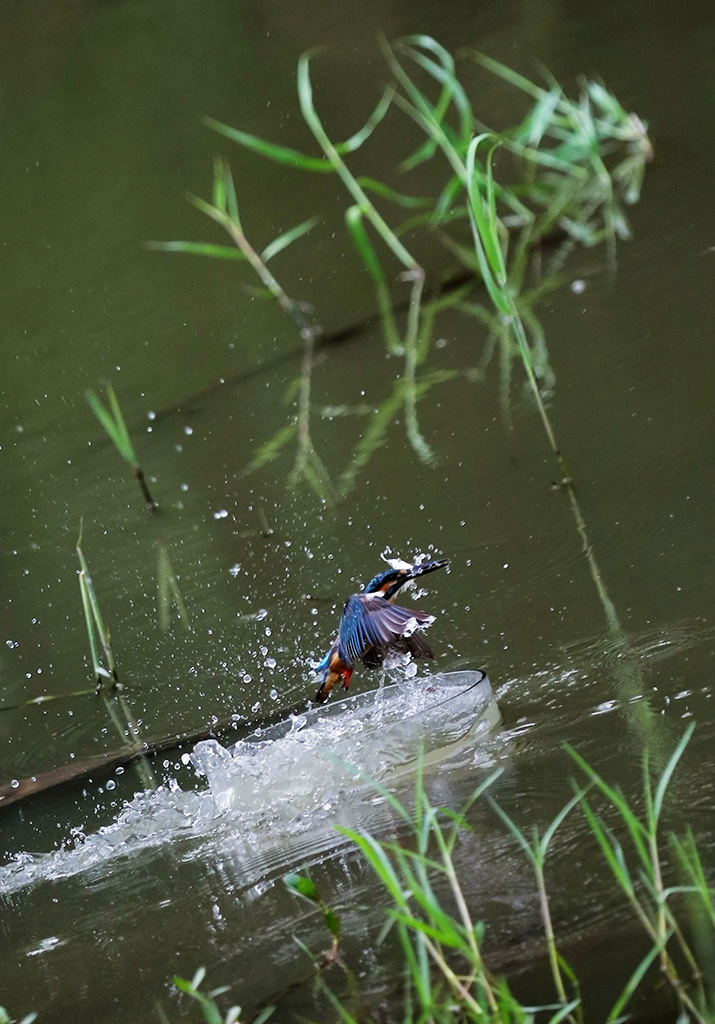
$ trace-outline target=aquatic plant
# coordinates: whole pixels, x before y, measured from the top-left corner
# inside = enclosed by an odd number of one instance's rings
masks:
[[[93,674],[98,692],[102,688],[103,680],[110,680],[114,688],[120,685],[114,658],[111,636],[105,625],[84,554],[81,547],[83,527],[81,522],[76,548],[80,566],[78,577],[86,628],[88,637]],[[104,657],[100,656],[100,647]]]
[[[81,547],[83,524],[81,523],[76,549],[80,564],[78,576],[93,671],[96,684],[96,693],[102,695],[108,715],[114,726],[122,743],[126,745],[135,757],[134,765],[142,785],[147,789],[157,789],[157,783],[145,752],[145,746],[141,738],[140,729],[120,691],[124,688],[118,675],[114,657],[111,635],[105,624],[85,557]],[[108,697],[103,685],[105,680],[110,681],[112,694]]]
[[[189,193],[188,199],[194,206],[226,231],[234,244],[227,246],[184,241],[150,242],[147,247],[155,250],[207,256],[213,258],[246,260],[263,284],[263,295],[274,298],[298,327],[303,346],[303,359],[295,390],[298,396],[296,415],[267,442],[257,450],[246,472],[250,472],[272,461],[286,444],[295,440],[298,446],[291,476],[292,483],[304,478],[325,502],[330,504],[332,489],[328,473],[314,446],[310,431],[310,389],[315,341],[322,334],[320,326],[308,319],[310,307],[288,296],[267,265],[271,259],[313,228],[319,220],[314,216],[276,237],[259,253],[249,240],[242,225],[235,186],[229,164],[221,158],[214,160],[213,195],[211,203]]]
[[[421,769],[417,774],[414,812],[410,812],[394,795],[373,780],[372,784],[391,805],[408,837],[401,834],[398,840],[381,840],[364,830],[338,829],[354,841],[369,863],[392,903],[386,912],[398,935],[403,957],[407,987],[405,999],[408,1021],[527,1021],[533,1016],[513,995],[505,978],[496,977],[488,968],[481,949],[486,927],[473,917],[453,861],[453,851],[460,832],[470,829],[465,815],[472,803],[485,793],[502,772],[500,768],[481,782],[459,814],[433,805],[424,787]],[[550,945],[554,950],[552,962],[559,1004],[541,1009],[550,1011],[551,1024],[572,1016],[579,1006],[579,997],[567,999],[562,973],[565,966],[555,951],[547,900],[541,904]],[[552,836],[575,802],[570,803],[529,853],[543,881],[543,860]],[[447,882],[448,900],[437,893],[436,881]],[[456,906],[456,915],[446,904]]]
[[[715,936],[715,890],[710,886],[691,830],[683,840],[671,833],[669,839],[675,862],[669,866],[662,851],[661,821],[670,781],[695,729],[691,723],[657,779],[653,780],[648,750],[643,755],[643,789],[644,811],[639,815],[620,789],[609,784],[574,750],[567,745],[570,754],[595,789],[602,794],[620,817],[630,849],[626,847],[595,811],[585,792],[579,792],[577,796],[590,828],[618,886],[627,898],[636,917],[652,944],[649,952],[638,966],[608,1018],[609,1022],[617,1020],[652,962],[659,958],[662,974],[669,984],[680,1012],[680,1019],[705,1024],[715,1019],[715,960],[713,956]],[[685,928],[674,908],[674,897],[688,895]],[[669,867],[679,869],[685,884],[665,885]],[[693,932],[694,940],[687,939],[688,928]]]
[[[87,402],[121,456],[132,468],[141,490],[148,510],[153,511],[158,507],[149,490],[144,472],[139,462],[113,387],[107,382],[105,386],[109,404],[109,408],[105,407],[95,392],[89,388],[85,393]]]
[[[217,1006],[216,997],[228,991],[228,987],[220,987],[208,993],[200,991],[206,972],[204,968],[199,968],[190,981],[179,977],[173,978],[175,987],[188,995],[198,1003],[202,1012],[205,1024],[241,1024],[242,1012],[240,1006],[233,1006],[223,1015]],[[250,1024],[264,1024],[274,1012],[274,1006],[266,1008],[254,1018],[250,1018]],[[168,1018],[161,1007],[157,1005],[157,1012],[162,1024],[168,1024]]]
[[[292,872],[284,875],[283,882],[290,891],[318,907],[323,915],[324,922],[331,936],[331,949],[321,957],[321,961],[327,963],[336,962],[339,958],[339,950],[341,923],[339,915],[325,903],[312,879],[307,876]]]
[[[297,415],[259,448],[246,471],[261,468],[297,436],[300,448],[290,480],[305,478],[324,500],[344,496],[367,457],[382,441],[394,408],[402,406],[407,437],[420,460],[431,463],[435,455],[419,429],[416,404],[436,381],[417,374],[428,355],[437,310],[452,305],[489,328],[480,366],[464,373],[479,380],[497,345],[501,355],[502,406],[508,423],[512,360],[520,359],[559,469],[559,480],[570,479],[544,404],[555,384],[542,328],[535,311],[538,300],[559,282],[550,271],[532,289],[524,286],[530,253],[547,241],[561,242],[550,263],[551,270],[562,265],[566,253],[576,244],[591,246],[605,240],[614,266],[616,239],[629,237],[624,207],[638,200],[645,167],[653,154],[645,125],[597,81],[582,80],[578,97],[571,100],[547,74],[546,89],[482,54],[466,51],[466,56],[533,101],[530,109],[516,125],[502,129],[486,125],[474,107],[451,54],[431,37],[413,34],[381,47],[394,81],[386,87],[364,125],[345,141],[335,142],[328,135],[315,104],[310,70],[312,51],[298,61],[297,86],[300,110],[323,155],[318,157],[277,144],[208,117],[204,122],[223,137],[279,164],[306,172],[337,175],[349,195],[344,221],[361,263],[373,282],[388,353],[405,357],[400,384],[378,412],[381,430],[370,423],[370,439],[360,439],[337,488],[316,452],[309,433],[311,354],[307,349],[301,372]],[[348,162],[395,108],[412,120],[426,136],[413,152],[376,176],[353,174]],[[272,293],[290,313],[296,308],[266,276],[265,265],[248,246],[238,221],[235,193],[222,161],[216,161],[213,205],[190,197],[197,207],[225,228]],[[426,275],[406,239],[427,230],[472,279],[465,290],[451,287],[426,304]],[[435,169],[433,195],[415,195],[386,183],[430,161]],[[410,284],[403,337],[400,332],[391,282],[380,249],[402,267],[401,280]],[[235,250],[201,243],[152,243],[152,248],[235,259]],[[512,184],[495,181],[491,163],[497,147],[515,155],[518,179]],[[476,279],[485,285],[493,310],[479,300],[464,301]],[[313,219],[280,237],[291,241],[314,223]]]
[[[605,1020],[609,1024],[622,1020],[626,1008],[658,957],[680,1013],[679,1021],[711,1024],[715,1017],[715,896],[691,831],[682,839],[670,834],[671,859],[665,861],[659,835],[669,784],[694,729],[689,726],[656,781],[652,779],[647,750],[643,758],[644,813],[639,816],[619,788],[608,785],[575,750],[566,748],[587,777],[586,788],[574,785],[575,793],[541,835],[535,826],[530,839],[491,797],[489,803],[517,841],[534,870],[549,964],[557,1000],[552,1006],[526,1008],[513,996],[505,979],[491,974],[481,949],[486,927],[472,916],[453,861],[453,850],[459,834],[471,829],[466,815],[470,805],[487,792],[502,770],[497,770],[482,782],[460,813],[434,806],[427,795],[419,768],[412,812],[379,783],[369,780],[395,812],[400,829],[397,840],[383,840],[364,830],[338,829],[352,839],[366,858],[389,899],[387,927],[397,929],[406,981],[405,1021],[531,1021],[536,1009],[550,1013],[551,1024],[561,1020],[582,1021],[583,1010],[578,980],[559,951],[550,914],[544,867],[550,843],[568,815],[578,806],[583,810],[590,830],[620,889],[625,893],[652,946],[634,970]],[[591,792],[599,791],[617,812],[639,869],[629,868],[628,853],[614,831],[593,809]],[[678,916],[674,903],[678,897],[687,897],[685,919]],[[681,885],[666,885],[666,878],[680,868]],[[438,892],[437,883],[446,883],[446,898]]]
[[[650,976],[657,991],[664,976],[671,990],[679,1024],[712,1024],[715,1019],[715,891],[691,830],[682,837],[663,832],[663,814],[677,768],[694,730],[689,726],[656,779],[652,776],[649,752],[643,754],[643,812],[637,812],[619,788],[608,783],[572,748],[564,746],[585,776],[585,786],[573,782],[575,794],[542,832],[534,826],[529,837],[488,793],[504,769],[497,769],[483,780],[459,812],[431,803],[419,761],[409,808],[379,782],[358,771],[394,811],[396,838],[382,839],[366,830],[337,827],[360,850],[383,890],[386,921],[376,942],[381,945],[390,933],[396,934],[404,984],[399,1017],[405,1024],[430,1021],[439,1024],[502,1024],[542,1020],[583,1024],[584,1010],[578,979],[559,950],[551,917],[544,868],[554,837],[569,814],[580,808],[598,849],[650,941],[650,949],[633,970],[603,1023],[614,1024],[624,1020],[630,1001]],[[486,927],[474,914],[455,865],[454,849],[461,836],[470,831],[469,808],[485,795],[533,868],[555,1001],[545,1006],[526,1006],[512,993],[507,979],[494,974],[483,951]],[[257,1010],[256,1021],[264,1021],[297,986],[315,982],[342,1022],[353,1024],[367,1019],[364,1004],[356,1017],[350,1008],[358,981],[342,958],[340,916],[325,902],[313,880],[304,873],[290,873],[283,878],[288,889],[314,906],[331,936],[331,949],[317,956],[298,942],[313,964],[309,973],[272,996],[271,1005]],[[325,982],[325,969],[339,964],[348,983],[349,1001],[342,1000]],[[616,816],[607,823],[593,805],[599,793]],[[200,970],[192,983],[175,979],[177,986],[194,996],[205,974]],[[221,989],[210,995],[210,1024],[224,1024],[213,997],[227,990]],[[665,856],[663,838],[667,838],[671,856]],[[680,884],[669,884],[680,873]],[[662,970],[654,974],[658,959]]]

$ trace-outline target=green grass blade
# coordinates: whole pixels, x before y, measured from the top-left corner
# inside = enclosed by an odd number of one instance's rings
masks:
[[[559,1008],[557,1012],[549,1019],[548,1024],[558,1024],[572,1014],[580,1005],[580,999],[576,998],[567,1004]]]
[[[320,217],[314,216],[280,235],[265,247],[261,254],[261,259],[265,262],[267,262],[290,245],[296,240],[309,232],[320,221]]]
[[[531,112],[511,138],[518,139],[523,139],[528,146],[539,146],[552,122],[554,114],[562,96],[561,88],[555,86],[545,96],[538,100]]]
[[[199,991],[193,980],[189,982],[179,977],[174,977],[173,982],[176,988],[189,995],[199,1003],[206,1024],[224,1024],[224,1020],[214,1001]]]
[[[465,944],[461,937],[457,936],[452,930],[446,931],[408,914],[390,908],[387,912],[392,919],[400,922],[413,931],[424,934],[442,944],[455,949],[463,949]]]
[[[545,832],[540,842],[542,859],[545,858],[548,848],[555,833],[573,808],[579,804],[585,795],[586,790],[579,790],[567,803],[555,817]]]
[[[471,105],[463,88],[456,75],[455,65],[451,54],[432,38],[424,35],[405,37],[400,41],[411,59],[426,71],[447,90],[450,99],[454,102],[460,117],[459,138],[465,146],[474,132],[474,115]],[[436,61],[424,55],[420,50],[428,50],[438,59]]]
[[[107,382],[105,385],[108,397],[111,411],[118,429],[122,445],[122,450],[127,453],[125,457],[135,466],[139,464],[135,453],[123,415],[121,411],[117,397],[111,384]]]
[[[94,627],[83,569],[78,576],[82,602],[86,628],[90,649],[93,674],[96,681],[100,676],[107,677],[109,675],[101,664],[96,640]]]
[[[176,252],[191,255],[195,255],[226,260],[246,260],[245,255],[241,250],[232,246],[182,241],[174,241],[158,242],[154,241],[147,243],[147,248],[155,251]]]
[[[122,431],[123,418],[120,425],[104,406],[94,391],[88,388],[85,392],[85,397],[90,407],[119,453],[131,466],[136,466],[137,460],[133,447],[126,431],[126,426]]]
[[[607,1018],[606,1024],[614,1024],[618,1021],[652,963],[665,947],[672,935],[672,931],[668,930],[662,937],[649,951],[636,968],[629,979],[620,995],[614,1004]]]
[[[616,879],[623,890],[632,900],[635,895],[634,886],[626,865],[621,846],[614,838],[609,837],[604,827],[591,808],[586,799],[582,796],[581,805],[590,829],[597,841]]]
[[[422,272],[416,261],[376,209],[345,164],[324,129],[313,102],[313,94],[310,71],[311,50],[301,55],[298,64],[298,74],[297,78],[299,102],[304,119],[329,160],[332,167],[339,176],[363,213],[370,221],[385,243],[408,271]]]
[[[393,189],[381,182],[373,178],[365,176],[361,176],[356,179],[358,183],[365,191],[374,193],[405,208],[417,208],[432,209],[433,205],[433,201],[426,197],[414,196],[406,195]]]
[[[471,55],[475,61],[515,87],[539,100],[547,95],[546,90],[538,86],[522,75],[496,60],[477,51],[471,51]]]
[[[378,256],[365,228],[362,211],[356,204],[346,209],[345,218],[350,234],[363,263],[374,283],[388,351],[392,354],[400,354],[402,347],[394,316],[392,298],[387,280]]]
[[[474,138],[469,146],[467,156],[467,186],[470,199],[470,207],[476,229],[474,233],[477,252],[483,275],[488,266],[485,282],[493,302],[501,312],[508,315],[512,307],[504,291],[506,283],[506,270],[499,237],[491,159],[493,152],[499,144],[499,140],[494,136],[483,134]],[[477,164],[477,151],[483,141],[491,140],[487,149],[485,170],[483,178]]]
[[[231,127],[209,117],[205,117],[203,122],[209,127],[233,141],[275,162],[294,167],[299,169],[322,173],[331,173],[333,169],[328,161],[323,158],[311,157],[287,147],[267,142],[253,135]]]
[[[649,852],[647,846],[648,833],[644,826],[633,812],[625,798],[619,790],[609,786],[569,744],[564,744],[566,750],[597,787],[617,809],[627,827],[641,859],[645,864],[649,863]]]
[[[397,906],[404,909],[408,905],[398,878],[389,860],[381,846],[372,836],[366,833],[338,827],[338,831],[352,839],[368,860],[375,873],[387,890]]]
[[[658,783],[653,804],[653,811],[656,824],[659,820],[666,792],[674,771],[684,751],[692,736],[695,727],[695,723],[691,722],[677,746],[665,768]]]
[[[227,214],[203,199],[188,192],[187,197],[188,201],[202,213],[217,223],[225,229],[231,222]]]
[[[538,865],[538,854],[522,832],[509,816],[498,804],[494,799],[489,798],[489,803],[492,808],[506,825],[511,833],[517,840],[522,849],[534,867]]]
[[[224,165],[221,158],[214,158],[213,194],[212,199],[213,205],[223,213],[227,215],[227,206],[226,177],[224,173]]]
[[[342,155],[351,153],[359,149],[370,136],[389,110],[394,94],[394,87],[388,87],[384,91],[377,105],[365,124],[360,130],[344,142],[336,144],[335,149]]]
[[[225,161],[221,161],[220,166],[214,173],[222,173],[223,179],[223,190],[225,195],[226,211],[229,217],[236,225],[240,227],[240,221],[237,198],[234,181],[229,166]]]

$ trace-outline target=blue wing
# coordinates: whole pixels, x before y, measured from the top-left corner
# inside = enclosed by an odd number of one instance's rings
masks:
[[[329,665],[330,659],[334,650],[334,644],[324,656],[319,663],[313,665],[313,668],[316,673],[322,673],[326,671]]]
[[[339,628],[338,653],[346,664],[353,666],[371,649],[384,652],[401,638],[410,635],[418,625],[430,624],[434,617],[424,612],[408,609],[389,603],[380,595],[362,594],[351,596],[345,604]]]

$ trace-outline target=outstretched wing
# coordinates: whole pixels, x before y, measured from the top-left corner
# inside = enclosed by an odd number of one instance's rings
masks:
[[[419,626],[429,625],[435,617],[425,612],[405,608],[389,603],[380,595],[363,594],[351,596],[345,604],[339,630],[338,649],[341,660],[352,666],[373,649],[380,652],[385,652],[403,638],[409,638]]]

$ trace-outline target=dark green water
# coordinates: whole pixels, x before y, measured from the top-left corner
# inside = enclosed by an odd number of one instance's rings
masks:
[[[306,663],[330,642],[341,601],[380,568],[380,553],[447,555],[452,573],[433,576],[422,605],[440,616],[431,633],[439,670],[487,667],[504,715],[504,734],[489,756],[505,765],[498,798],[518,822],[546,824],[571,793],[564,738],[628,792],[638,791],[642,743],[667,753],[693,717],[699,724],[681,770],[676,821],[713,830],[713,373],[712,317],[715,66],[712,6],[607,2],[589,11],[554,2],[503,5],[371,4],[24,2],[0,7],[2,401],[0,407],[2,626],[0,703],[91,687],[74,546],[84,516],[84,548],[127,686],[125,699],[145,738],[202,730],[233,715],[247,722],[313,695]],[[275,307],[245,294],[245,267],[149,252],[147,239],[218,239],[184,199],[186,190],[207,195],[214,153],[231,158],[248,233],[260,245],[317,211],[324,224],[274,262],[287,292],[311,304],[328,333],[352,326],[373,313],[373,294],[341,227],[345,200],[333,180],[275,168],[222,142],[200,124],[205,113],[300,149],[311,145],[295,101],[294,64],[304,48],[328,44],[315,69],[316,96],[329,130],[343,136],[361,125],[384,78],[375,36],[430,32],[451,50],[471,44],[529,74],[540,60],[565,84],[579,74],[600,75],[621,101],[649,121],[657,154],[612,277],[601,249],[573,254],[566,276],[587,282],[581,295],[564,286],[540,310],[557,379],[550,410],[574,477],[593,548],[628,645],[614,642],[565,496],[551,487],[556,472],[538,418],[515,379],[512,434],[503,427],[496,364],[480,385],[461,380],[433,387],[419,403],[420,427],[438,457],[435,467],[422,464],[407,441],[401,411],[343,499],[326,506],[306,487],[288,487],[293,447],[255,475],[241,473],[256,451],[293,413],[285,396],[301,369],[295,326]],[[382,917],[367,870],[328,830],[282,837],[233,833],[225,822],[207,845],[182,836],[175,819],[196,809],[148,805],[145,827],[167,830],[164,844],[134,849],[141,812],[120,836],[131,856],[109,858],[96,843],[81,871],[46,866],[20,887],[0,868],[0,1003],[17,1016],[35,1009],[45,1021],[153,1021],[155,1000],[182,1016],[168,979],[206,965],[211,985],[232,984],[231,1000],[252,1007],[306,970],[292,934],[321,949],[320,921],[281,890],[283,871],[310,863],[327,896],[349,911],[347,952],[375,990],[391,975],[389,962],[368,953]],[[402,364],[386,357],[377,327],[320,351],[312,377],[312,439],[334,481],[350,467],[369,416],[329,416],[331,405],[385,406]],[[101,698],[90,695],[0,714],[1,785],[118,748],[119,738]],[[497,964],[514,961],[539,930],[532,881],[491,811],[472,811],[475,833],[457,852],[475,913],[486,918]],[[130,767],[108,787],[105,774],[0,810],[4,859],[57,850],[75,834],[112,822],[141,782]],[[598,1000],[599,937],[621,919],[583,824],[575,819],[558,836],[550,880],[560,933],[591,936],[592,999]],[[161,511],[146,516],[136,484],[93,418],[82,394],[108,378],[113,382]],[[473,322],[449,313],[440,322],[428,369],[462,369],[478,362],[485,336]],[[194,629],[157,629],[157,541],[169,552]],[[478,767],[438,776],[439,798],[459,806],[480,773]],[[401,142],[393,121],[368,150],[373,173]],[[503,89],[489,84],[495,118],[513,115]],[[364,671],[352,681],[358,690],[375,684]]]

